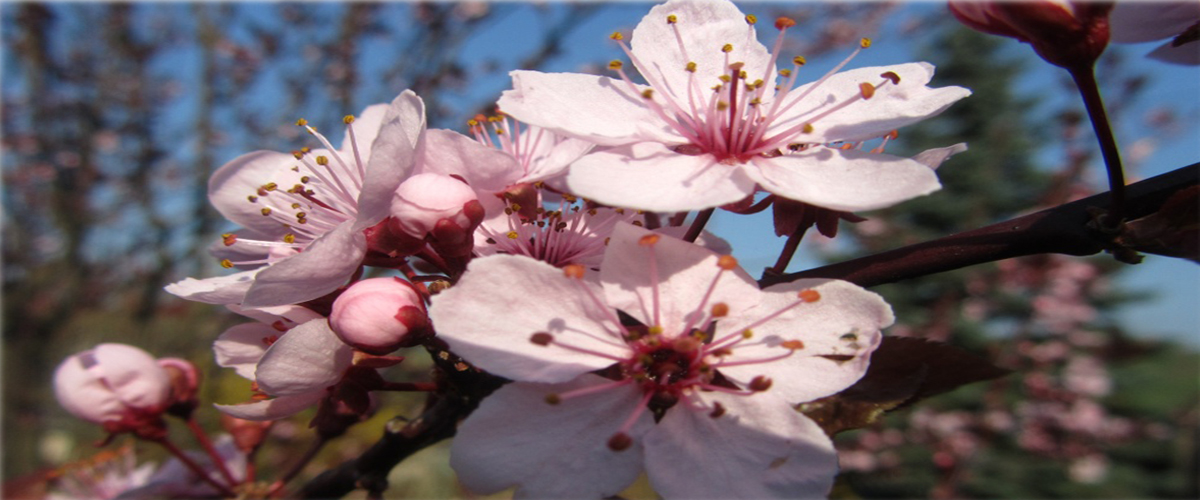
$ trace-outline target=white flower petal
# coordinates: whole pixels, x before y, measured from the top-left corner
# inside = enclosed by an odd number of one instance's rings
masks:
[[[325,391],[316,391],[290,396],[282,396],[267,400],[250,403],[230,405],[213,405],[221,412],[240,419],[255,421],[276,420],[296,414],[318,403],[325,395]]]
[[[587,140],[602,145],[620,145],[645,140],[658,140],[677,143],[685,142],[682,137],[666,128],[666,124],[643,104],[643,97],[630,91],[626,83],[619,80],[601,76],[567,73],[544,73],[532,71],[512,71],[514,90],[504,91],[498,103],[499,108],[505,113],[523,122],[542,127],[561,134]],[[637,93],[647,88],[638,86]]]
[[[615,335],[616,327],[607,319],[607,313],[594,303],[582,287],[589,287],[596,296],[602,294],[596,285],[564,277],[563,270],[524,256],[494,255],[473,260],[457,285],[434,297],[429,313],[439,337],[447,341],[454,352],[483,369],[503,377],[521,381],[557,383],[570,380],[583,373],[606,367],[615,362],[607,356],[623,357],[629,355],[629,348]],[[572,350],[553,345],[541,346],[530,342],[532,334],[548,332],[557,340],[574,347],[600,353],[606,356]]]
[[[719,403],[728,411],[714,420],[707,411],[696,411],[680,406],[670,409],[645,439],[646,469],[654,489],[667,498],[825,498],[838,471],[836,453],[830,440],[818,426],[783,401],[765,394],[742,396],[713,392],[703,394],[708,403]]]
[[[813,150],[771,158],[756,157],[745,171],[765,190],[785,198],[829,209],[850,212],[882,208],[939,190],[940,184],[932,169],[925,165],[910,159],[895,156],[821,147]]]
[[[257,367],[256,377],[260,389],[267,394],[278,396],[294,395],[323,390],[339,381],[353,360],[353,350],[339,339],[329,326],[327,321],[323,318],[310,321],[292,328],[265,352]]]
[[[753,279],[739,268],[723,273],[706,305],[702,307],[702,303],[720,269],[717,254],[698,245],[669,237],[660,237],[653,249],[639,245],[640,238],[654,233],[628,223],[617,223],[601,266],[601,279],[608,304],[621,310],[648,326],[661,325],[667,335],[684,334],[684,322],[691,321],[697,322],[702,318],[693,318],[690,314],[699,310],[706,314],[717,301],[728,305],[732,316],[736,317],[753,308],[757,303],[760,293]],[[660,321],[656,321],[652,314],[657,290]]]
[[[471,138],[451,130],[429,130],[426,134],[422,160],[416,173],[435,173],[462,178],[473,190],[489,194],[500,192],[518,181],[523,174],[523,168],[512,155],[493,147],[486,146]]]
[[[320,297],[344,285],[361,263],[366,251],[365,235],[348,220],[315,241],[302,252],[287,258],[261,270],[252,285],[246,293],[243,305],[249,307],[260,307],[293,304]]]
[[[710,208],[738,201],[754,192],[754,182],[738,167],[717,163],[711,155],[685,155],[676,153],[659,143],[642,143],[631,146],[590,153],[574,163],[568,171],[567,184],[572,192],[603,204],[658,212],[686,211]]]
[[[912,160],[927,166],[932,169],[936,170],[947,160],[954,155],[967,151],[967,145],[964,143],[959,143],[952,146],[941,148],[930,149],[922,152],[914,156]]]
[[[227,368],[233,368],[241,376],[250,380],[255,380],[255,371],[258,363],[268,348],[264,340],[271,337],[277,337],[283,333],[266,324],[260,323],[246,323],[231,327],[221,334],[213,345],[217,365]]]
[[[797,291],[812,289],[820,293],[820,300],[792,308],[778,317],[756,328],[752,344],[734,347],[730,362],[748,359],[764,359],[784,353],[779,343],[785,340],[801,340],[804,348],[794,351],[790,357],[769,363],[751,364],[717,368],[728,378],[744,386],[757,376],[764,375],[772,380],[772,386],[767,392],[794,404],[809,401],[837,393],[858,381],[869,366],[869,356],[882,341],[881,329],[891,325],[894,319],[890,306],[877,295],[847,282],[832,280],[800,280],[795,282],[773,286],[764,290],[762,302],[757,311],[763,315],[773,313],[796,302]],[[838,359],[837,356],[853,356],[849,359]]]
[[[860,100],[815,121],[813,132],[796,136],[792,141],[819,143],[839,141],[855,141],[880,137],[891,131],[939,114],[955,102],[972,94],[968,89],[954,86],[932,88],[927,86],[934,72],[934,67],[927,63],[908,63],[896,65],[854,69],[835,74],[806,96],[804,94],[817,83],[810,83],[794,89],[785,96],[783,106],[804,97],[780,119],[772,123],[767,137],[813,120],[822,112],[859,94],[861,82],[879,86],[870,100]],[[890,71],[901,77],[898,84],[877,85],[887,80],[880,75]]]
[[[267,240],[277,240],[289,231],[286,227],[273,218],[262,216],[263,203],[249,201],[248,196],[258,196],[259,188],[273,181],[283,190],[301,183],[301,177],[308,174],[308,169],[291,154],[261,150],[238,156],[215,171],[207,184],[209,200],[219,212],[229,220],[258,234],[269,236]],[[301,165],[299,172],[290,170],[294,165]]]
[[[168,374],[151,355],[141,349],[124,344],[104,343],[96,346],[92,351],[97,364],[95,368],[102,372],[105,384],[112,391],[128,406],[145,409],[160,409],[165,406],[170,394],[170,382]]]
[[[393,193],[400,184],[412,171],[416,162],[426,123],[425,111],[423,101],[410,90],[405,90],[392,101],[383,119],[377,136],[371,144],[370,160],[366,164],[362,190],[358,199],[358,212],[354,227],[355,231],[360,231],[377,223],[388,215]]]
[[[630,448],[617,452],[608,448],[607,442],[640,403],[640,391],[631,385],[574,397],[553,406],[545,402],[546,394],[557,394],[610,382],[595,375],[586,374],[567,384],[540,384],[516,382],[502,387],[483,401],[477,410],[460,425],[452,445],[450,463],[467,489],[475,493],[490,494],[518,485],[517,498],[608,498],[623,490],[637,478],[642,468],[642,446],[639,437],[653,426],[649,412],[644,412],[629,433],[634,439]]]
[[[255,276],[265,268],[252,270],[240,272],[228,275],[202,279],[186,278],[184,280],[165,286],[164,291],[188,300],[220,305],[242,303],[247,292],[254,283]]]

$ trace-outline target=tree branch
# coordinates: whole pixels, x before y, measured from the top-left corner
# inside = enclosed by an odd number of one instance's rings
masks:
[[[1094,254],[1116,247],[1112,242],[1116,234],[1107,234],[1093,228],[1092,222],[1096,209],[1108,210],[1111,197],[1109,191],[1028,215],[969,231],[861,258],[785,275],[766,276],[758,283],[763,287],[805,278],[831,278],[849,281],[864,287],[869,287],[952,270],[973,265],[1027,255],[1054,253],[1081,256]],[[1144,217],[1157,211],[1172,194],[1200,183],[1200,162],[1127,186],[1124,214],[1128,220]]]

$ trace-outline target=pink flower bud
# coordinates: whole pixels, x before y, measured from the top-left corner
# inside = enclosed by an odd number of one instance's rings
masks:
[[[413,345],[428,332],[428,320],[424,304],[421,297],[409,282],[400,279],[388,277],[363,280],[352,285],[334,301],[330,318],[330,328],[347,344],[371,354],[387,354],[401,347]]]
[[[62,406],[77,417],[103,425],[112,432],[133,431],[160,421],[159,417],[171,402],[171,381],[168,374],[151,355],[138,348],[124,344],[106,343],[67,358],[57,367],[54,380],[56,397]]]
[[[171,385],[171,392],[169,413],[183,418],[189,418],[192,412],[199,404],[197,397],[200,375],[195,365],[189,361],[178,358],[161,358],[156,361],[167,372]]]
[[[1109,39],[1108,15],[1113,3],[1074,2],[1049,0],[1023,2],[984,1],[951,1],[949,5],[951,12],[964,24],[980,32],[1015,38],[1031,45],[1042,58],[1051,63],[1068,69],[1091,66],[1107,46]]]
[[[440,221],[447,220],[463,228],[478,226],[466,212],[466,205],[478,199],[475,192],[463,182],[450,176],[432,173],[424,173],[410,177],[400,185],[392,202],[391,211],[399,227],[411,236],[422,238],[434,231]]]

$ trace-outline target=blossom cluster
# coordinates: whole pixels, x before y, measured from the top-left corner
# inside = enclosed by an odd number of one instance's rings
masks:
[[[935,168],[965,145],[950,145],[908,159],[883,152],[899,128],[936,115],[971,92],[959,87],[929,87],[934,66],[918,62],[843,70],[871,42],[865,38],[835,70],[800,83],[806,60],[781,54],[792,19],[778,18],[773,47],[758,42],[759,21],[728,2],[671,1],[653,8],[629,36],[612,35],[641,81],[619,60],[608,65],[615,77],[516,70],[494,116],[471,119],[468,134],[427,128],[423,99],[410,91],[347,118],[339,147],[303,119],[297,122],[318,144],[291,152],[253,151],[218,168],[209,183],[209,198],[219,212],[242,229],[222,235],[211,251],[232,274],[175,282],[166,291],[187,299],[224,306],[252,321],[227,329],[214,343],[217,363],[254,382],[247,402],[217,405],[226,415],[249,421],[274,421],[316,406],[315,431],[333,437],[374,410],[373,390],[446,390],[446,383],[386,381],[382,369],[404,362],[396,350],[416,346],[462,360],[459,370],[490,374],[508,382],[483,400],[458,429],[450,462],[470,490],[485,494],[515,487],[519,495],[546,497],[615,496],[644,472],[665,497],[789,497],[823,495],[830,489],[838,461],[830,439],[795,405],[835,394],[861,379],[893,313],[880,297],[846,281],[807,279],[761,289],[730,255],[727,243],[702,229],[715,208],[743,214],[774,204],[777,232],[794,235],[815,224],[824,233],[855,212],[886,207],[939,189]],[[150,356],[107,344],[60,367],[59,394],[67,408],[116,432],[155,422],[171,403],[169,382]],[[132,361],[119,367],[107,361],[115,355]]]

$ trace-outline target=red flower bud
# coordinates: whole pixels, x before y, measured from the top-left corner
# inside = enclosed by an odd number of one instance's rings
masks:
[[[1109,40],[1108,14],[1112,8],[1112,3],[1072,2],[1043,0],[1026,2],[989,2],[949,1],[949,8],[958,20],[971,28],[986,33],[1011,37],[1030,44],[1041,57],[1052,64],[1069,69],[1091,66],[1105,49]]]

